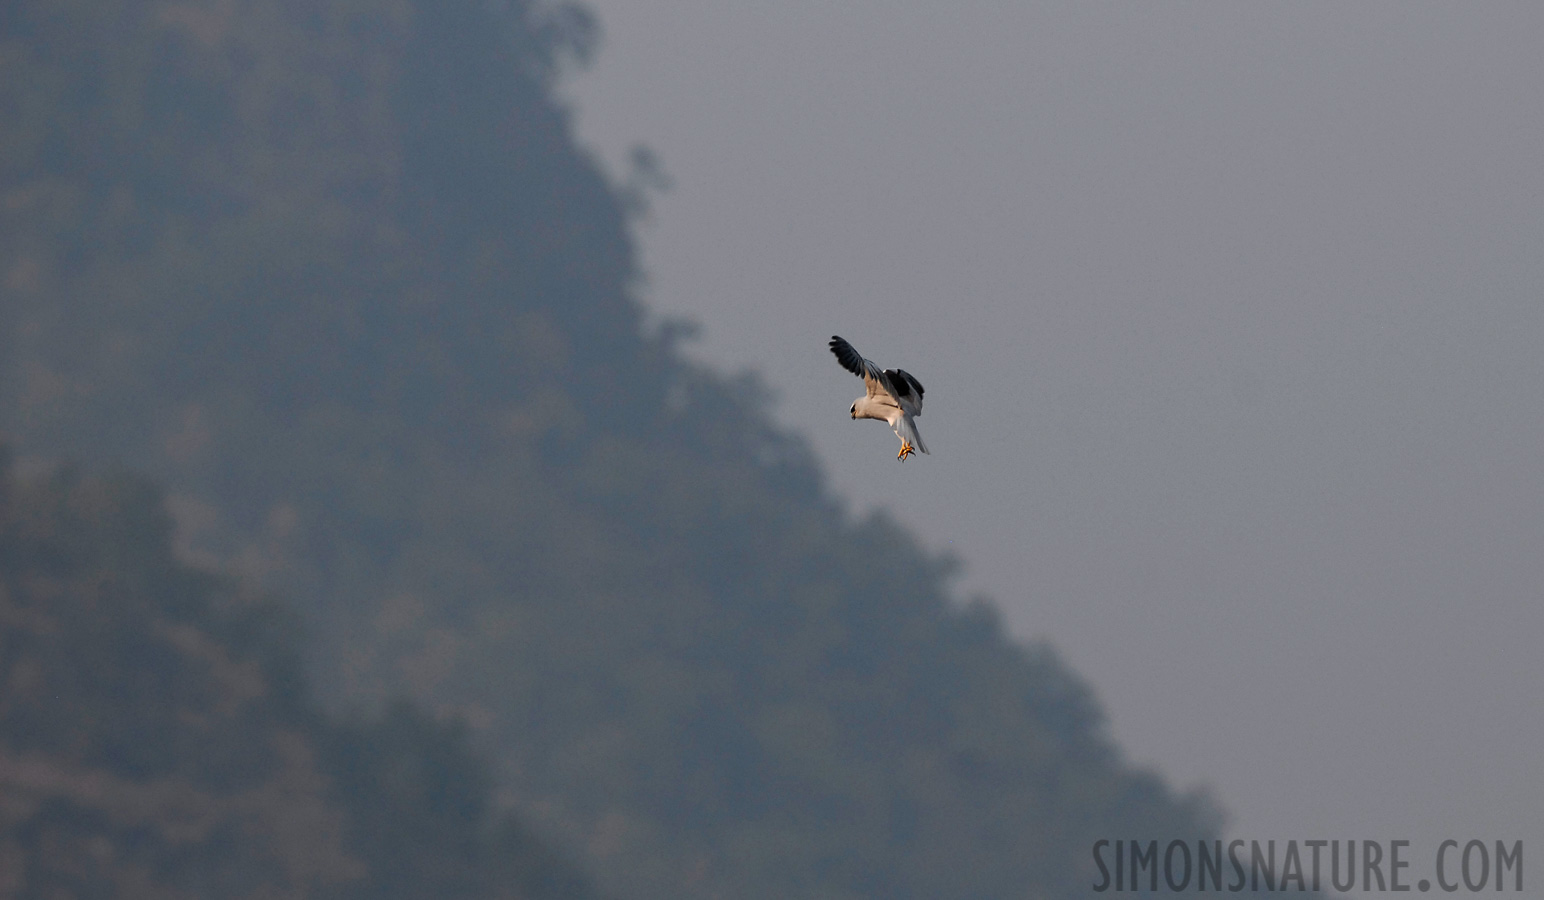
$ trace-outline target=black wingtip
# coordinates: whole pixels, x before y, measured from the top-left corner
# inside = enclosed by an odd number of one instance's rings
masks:
[[[837,335],[833,335],[828,347],[836,357],[841,366],[856,375],[863,376],[864,371],[862,358],[850,344]]]

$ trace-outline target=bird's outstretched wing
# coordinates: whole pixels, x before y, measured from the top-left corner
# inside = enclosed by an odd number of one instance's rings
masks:
[[[841,365],[850,372],[864,379],[870,396],[875,396],[882,391],[899,408],[914,416],[920,415],[923,401],[924,388],[918,380],[902,369],[882,370],[873,362],[862,357],[850,343],[833,334],[829,347]]]
[[[919,381],[903,369],[887,370],[883,373],[887,388],[896,399],[901,408],[912,416],[919,416],[922,408],[924,389]]]
[[[867,381],[880,379],[883,373],[875,363],[862,357],[850,343],[834,334],[829,343],[829,347],[843,368]]]

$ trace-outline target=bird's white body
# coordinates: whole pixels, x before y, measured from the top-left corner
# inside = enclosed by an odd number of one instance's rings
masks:
[[[917,429],[913,414],[906,411],[887,393],[882,393],[878,396],[871,394],[861,397],[853,404],[852,415],[853,419],[870,418],[887,422],[904,444],[909,443],[918,452],[925,454],[929,453]]]

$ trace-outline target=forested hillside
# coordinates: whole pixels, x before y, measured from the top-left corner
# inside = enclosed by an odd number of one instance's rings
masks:
[[[292,616],[233,582],[180,564],[172,558],[169,523],[157,492],[134,480],[87,478],[67,469],[17,485],[7,466],[0,470],[0,897],[187,897],[488,898],[582,900],[595,896],[579,873],[532,838],[517,821],[493,810],[489,772],[468,752],[463,728],[438,724],[402,704],[369,721],[337,724],[315,711],[299,671]]]
[[[128,467],[166,486],[183,557],[220,567],[295,604],[307,634],[306,673],[331,709],[370,717],[404,696],[439,717],[458,716],[493,767],[494,802],[585,861],[606,892],[622,898],[1082,897],[1093,880],[1093,839],[1197,837],[1218,827],[1208,812],[1122,762],[1084,685],[1045,648],[1012,643],[988,609],[951,598],[948,561],[930,557],[900,525],[881,517],[855,522],[826,488],[804,444],[763,417],[760,385],[697,368],[676,354],[677,329],[648,326],[632,290],[639,276],[628,226],[636,197],[609,183],[577,144],[554,83],[594,48],[596,25],[577,7],[478,0],[13,0],[0,15],[0,310],[6,334],[0,425],[21,458]],[[353,753],[390,753],[389,739],[358,731]],[[393,815],[400,828],[438,829],[433,821]],[[878,571],[862,559],[877,552],[896,562]],[[217,750],[192,747],[189,766]]]

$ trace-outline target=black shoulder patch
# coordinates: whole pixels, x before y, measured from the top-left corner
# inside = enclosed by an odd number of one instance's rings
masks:
[[[920,382],[914,377],[904,370],[895,370],[902,380],[908,384],[910,389],[914,389],[919,398],[925,394],[925,390]]]

